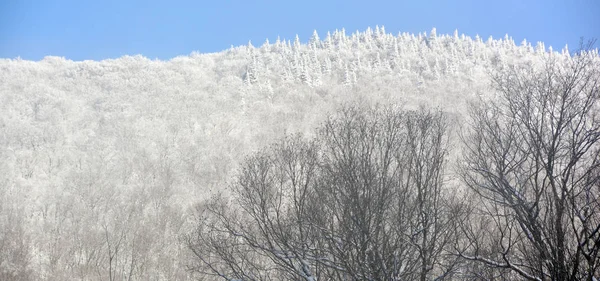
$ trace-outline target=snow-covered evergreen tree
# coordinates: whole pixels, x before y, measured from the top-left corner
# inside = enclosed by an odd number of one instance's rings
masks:
[[[312,35],[309,41],[309,44],[310,48],[314,50],[320,47],[321,42],[318,34],[316,30],[314,30]]]

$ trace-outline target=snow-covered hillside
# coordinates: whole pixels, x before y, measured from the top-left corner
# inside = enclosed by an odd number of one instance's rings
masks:
[[[37,62],[14,59],[0,59],[0,280],[98,280],[131,278],[137,280],[186,280],[191,278],[185,270],[187,254],[179,240],[188,229],[193,205],[215,191],[226,188],[226,182],[244,155],[260,148],[286,133],[299,132],[308,133],[331,112],[345,102],[396,103],[409,108],[422,105],[436,106],[460,116],[468,102],[493,93],[489,86],[489,72],[513,64],[540,64],[551,55],[562,61],[570,58],[569,49],[556,51],[541,44],[516,43],[509,37],[483,40],[462,35],[439,35],[433,30],[426,34],[389,34],[381,27],[351,34],[342,30],[320,35],[316,33],[304,45],[299,38],[231,48],[223,52],[176,57],[168,61],[152,60],[138,55],[100,61],[73,61],[51,56]],[[600,58],[596,49],[591,55],[600,63]]]

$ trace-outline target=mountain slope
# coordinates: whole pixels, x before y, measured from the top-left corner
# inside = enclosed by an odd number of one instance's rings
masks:
[[[309,133],[330,112],[344,102],[398,103],[408,108],[424,105],[437,106],[460,116],[467,104],[479,96],[492,94],[487,73],[494,69],[522,63],[539,64],[550,55],[562,61],[570,58],[568,50],[556,52],[540,43],[533,47],[527,41],[517,46],[511,38],[483,40],[462,35],[406,34],[393,35],[378,27],[347,35],[344,30],[328,33],[322,40],[316,32],[306,45],[297,38],[293,41],[279,40],[256,47],[251,44],[212,54],[193,54],[164,61],[151,60],[140,56],[128,56],[113,60],[76,62],[50,56],[39,62],[10,59],[0,59],[0,243],[0,279],[68,280],[72,278],[98,280],[121,275],[138,279],[184,280],[190,278],[184,269],[186,253],[177,239],[186,232],[192,206],[213,192],[224,189],[227,181],[244,155],[265,145],[287,132]],[[597,49],[591,54],[599,61]]]

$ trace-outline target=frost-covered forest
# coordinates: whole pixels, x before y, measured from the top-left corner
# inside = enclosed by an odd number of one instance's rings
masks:
[[[389,34],[381,26],[361,32],[349,33],[343,30],[314,35],[303,43],[299,38],[257,44],[253,42],[217,53],[196,53],[163,61],[134,56],[98,61],[72,61],[57,57],[47,57],[37,62],[18,59],[0,59],[0,280],[193,280],[198,277],[191,268],[195,259],[184,238],[195,229],[198,217],[196,205],[220,192],[228,192],[228,185],[246,156],[288,134],[301,133],[308,136],[343,104],[396,104],[410,110],[424,106],[438,108],[454,120],[452,137],[458,135],[471,102],[494,98],[497,92],[491,85],[490,72],[515,66],[536,66],[551,58],[561,63],[570,61],[574,55],[567,47],[555,50],[540,43],[514,42],[511,37],[482,39],[458,34],[440,35],[434,30],[420,34]],[[456,170],[447,167],[444,176],[460,189]],[[600,57],[596,49],[586,53],[595,69],[599,69]],[[454,140],[449,142],[449,161],[456,161],[459,149]]]

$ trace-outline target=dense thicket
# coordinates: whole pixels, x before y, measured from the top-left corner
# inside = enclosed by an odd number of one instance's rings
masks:
[[[457,35],[389,34],[382,27],[348,35],[342,30],[320,37],[315,36],[306,44],[281,40],[255,47],[250,44],[214,54],[195,54],[166,61],[152,60],[139,56],[100,61],[75,62],[55,57],[36,62],[13,59],[0,59],[0,280],[112,280],[119,279],[152,280],[186,280],[193,277],[184,269],[190,260],[189,253],[178,239],[192,229],[191,206],[224,186],[246,154],[261,147],[286,133],[300,132],[313,138],[313,128],[326,119],[325,112],[334,112],[340,102],[357,101],[364,104],[402,104],[405,109],[412,110],[423,104],[438,106],[443,110],[458,115],[466,110],[468,101],[494,93],[489,86],[489,70],[505,66],[539,63],[552,56],[559,66],[574,59],[566,49],[558,53],[540,43],[533,47],[527,41],[517,46],[510,38],[484,40]],[[589,55],[594,66],[598,65],[598,51],[590,51]]]

